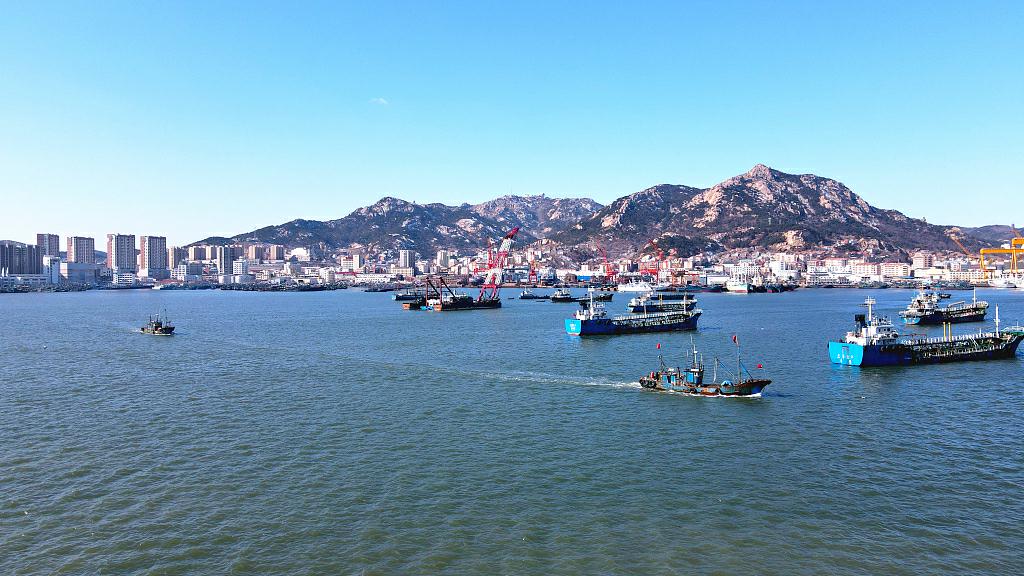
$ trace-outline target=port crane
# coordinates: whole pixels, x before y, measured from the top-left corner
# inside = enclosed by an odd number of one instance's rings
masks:
[[[664,258],[664,252],[657,244],[657,239],[653,239],[644,247],[651,246],[654,250],[654,260],[653,264],[648,264],[648,267],[641,270],[644,274],[650,275],[657,279],[659,272],[659,267],[661,262]]]
[[[489,268],[485,275],[485,280],[483,285],[477,298],[478,302],[497,299],[499,290],[503,279],[504,268],[505,268],[514,243],[514,240],[520,229],[519,227],[514,227],[504,236],[497,249],[492,252],[489,258]]]
[[[607,253],[604,247],[599,244],[598,247],[604,261],[606,281],[610,283],[615,283],[618,272],[617,267],[613,266],[609,261]]]
[[[1013,223],[1010,227],[1016,237],[1010,239],[1009,248],[983,248],[979,250],[980,260],[980,267],[985,278],[989,278],[991,272],[986,265],[985,259],[986,255],[1002,254],[1006,254],[1010,255],[1010,272],[1015,275],[1022,271],[1021,265],[1024,264],[1024,238]]]

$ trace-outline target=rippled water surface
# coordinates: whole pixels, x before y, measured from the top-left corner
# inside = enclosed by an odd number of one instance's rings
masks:
[[[858,574],[1021,574],[1024,554],[1024,358],[983,363],[865,370],[828,364],[826,340],[847,330],[858,303],[871,293],[890,314],[912,297],[907,291],[808,290],[778,295],[702,295],[697,346],[733,365],[731,334],[738,333],[747,365],[762,363],[773,383],[760,399],[703,399],[640,391],[635,378],[657,367],[657,342],[667,356],[681,357],[689,335],[641,335],[586,339],[567,337],[561,324],[572,305],[510,300],[501,310],[445,313],[404,312],[386,295],[350,291],[299,294],[139,291],[0,296],[0,574],[665,574],[669,573]],[[1024,320],[1024,291],[993,291],[978,294],[999,305],[1003,321]],[[181,333],[169,339],[137,334],[149,313],[166,308]]]

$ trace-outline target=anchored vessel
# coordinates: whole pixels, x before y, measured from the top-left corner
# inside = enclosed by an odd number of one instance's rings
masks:
[[[166,312],[163,319],[159,314],[150,317],[146,325],[141,328],[141,332],[147,334],[168,336],[173,335],[175,328],[166,317]]]
[[[404,302],[418,302],[424,299],[424,292],[419,291],[414,288],[410,288],[397,292],[393,296],[393,300]]]
[[[519,299],[524,300],[543,300],[551,298],[549,295],[542,295],[536,294],[528,288],[522,291],[519,296]]]
[[[501,308],[501,299],[495,294],[487,295],[482,291],[480,296],[476,298],[468,294],[453,291],[443,278],[437,278],[436,283],[429,278],[426,280],[427,291],[424,301],[423,308],[428,310],[441,311],[485,309]],[[414,303],[405,303],[409,306]]]
[[[869,298],[865,300],[867,314],[855,314],[856,330],[848,332],[842,339],[829,342],[829,355],[832,363],[856,366],[906,365],[992,359],[1013,357],[1024,335],[1024,327],[1014,326],[1003,330],[999,328],[998,307],[996,311],[995,331],[954,335],[947,329],[941,338],[901,338],[890,319],[873,315],[874,299]]]
[[[690,366],[684,370],[677,367],[668,367],[665,363],[663,356],[659,355],[660,369],[638,379],[640,384],[645,389],[680,393],[698,396],[750,396],[759,395],[765,387],[771,383],[770,379],[754,378],[742,365],[739,358],[739,348],[737,344],[737,371],[735,380],[726,379],[719,382],[717,378],[718,358],[715,359],[715,372],[710,383],[704,383],[704,360],[692,343],[692,360]],[[744,371],[747,375],[746,380],[742,376]]]
[[[698,309],[614,316],[609,317],[603,304],[591,298],[588,306],[576,311],[573,318],[565,319],[565,331],[571,335],[606,335],[647,332],[657,332],[695,329],[702,310]]]
[[[962,301],[952,303],[946,306],[938,306],[942,295],[929,291],[920,291],[913,299],[906,309],[899,313],[905,324],[935,325],[945,323],[954,323],[978,321],[983,321],[989,305],[986,301],[978,301],[975,294],[970,303]]]
[[[672,311],[687,310],[692,310],[696,305],[696,300],[692,293],[656,293],[633,298],[628,302],[627,309],[633,313],[646,313]]]
[[[726,282],[725,287],[726,291],[737,293],[748,293],[753,291],[751,284],[747,280],[739,279],[730,279]]]
[[[575,302],[579,300],[572,295],[568,289],[563,288],[556,290],[550,297],[551,302],[560,302],[564,303],[569,302]]]

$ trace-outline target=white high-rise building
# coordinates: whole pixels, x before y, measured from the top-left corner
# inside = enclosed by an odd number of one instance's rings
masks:
[[[233,270],[233,254],[231,246],[218,246],[216,249],[216,263],[219,275],[230,275]]]
[[[399,261],[398,268],[413,268],[415,263],[415,253],[411,250],[399,250]]]

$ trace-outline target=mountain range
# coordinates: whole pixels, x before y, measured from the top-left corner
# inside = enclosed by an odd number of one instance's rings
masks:
[[[662,184],[621,197],[606,207],[588,198],[552,198],[545,196],[504,196],[476,205],[417,204],[389,196],[335,221],[297,220],[226,238],[212,237],[195,243],[263,242],[297,246],[317,246],[328,253],[338,249],[381,251],[412,249],[425,256],[443,248],[464,253],[475,252],[516,226],[521,227],[519,241],[526,244],[543,239],[584,260],[605,250],[611,257],[657,251],[683,256],[706,252],[755,248],[792,251],[822,249],[838,252],[869,252],[880,255],[904,254],[919,249],[959,251],[955,238],[971,252],[1000,238],[1005,242],[1010,227],[961,228],[931,224],[896,211],[874,207],[838,181],[810,174],[789,174],[758,164],[748,171],[707,188]]]

